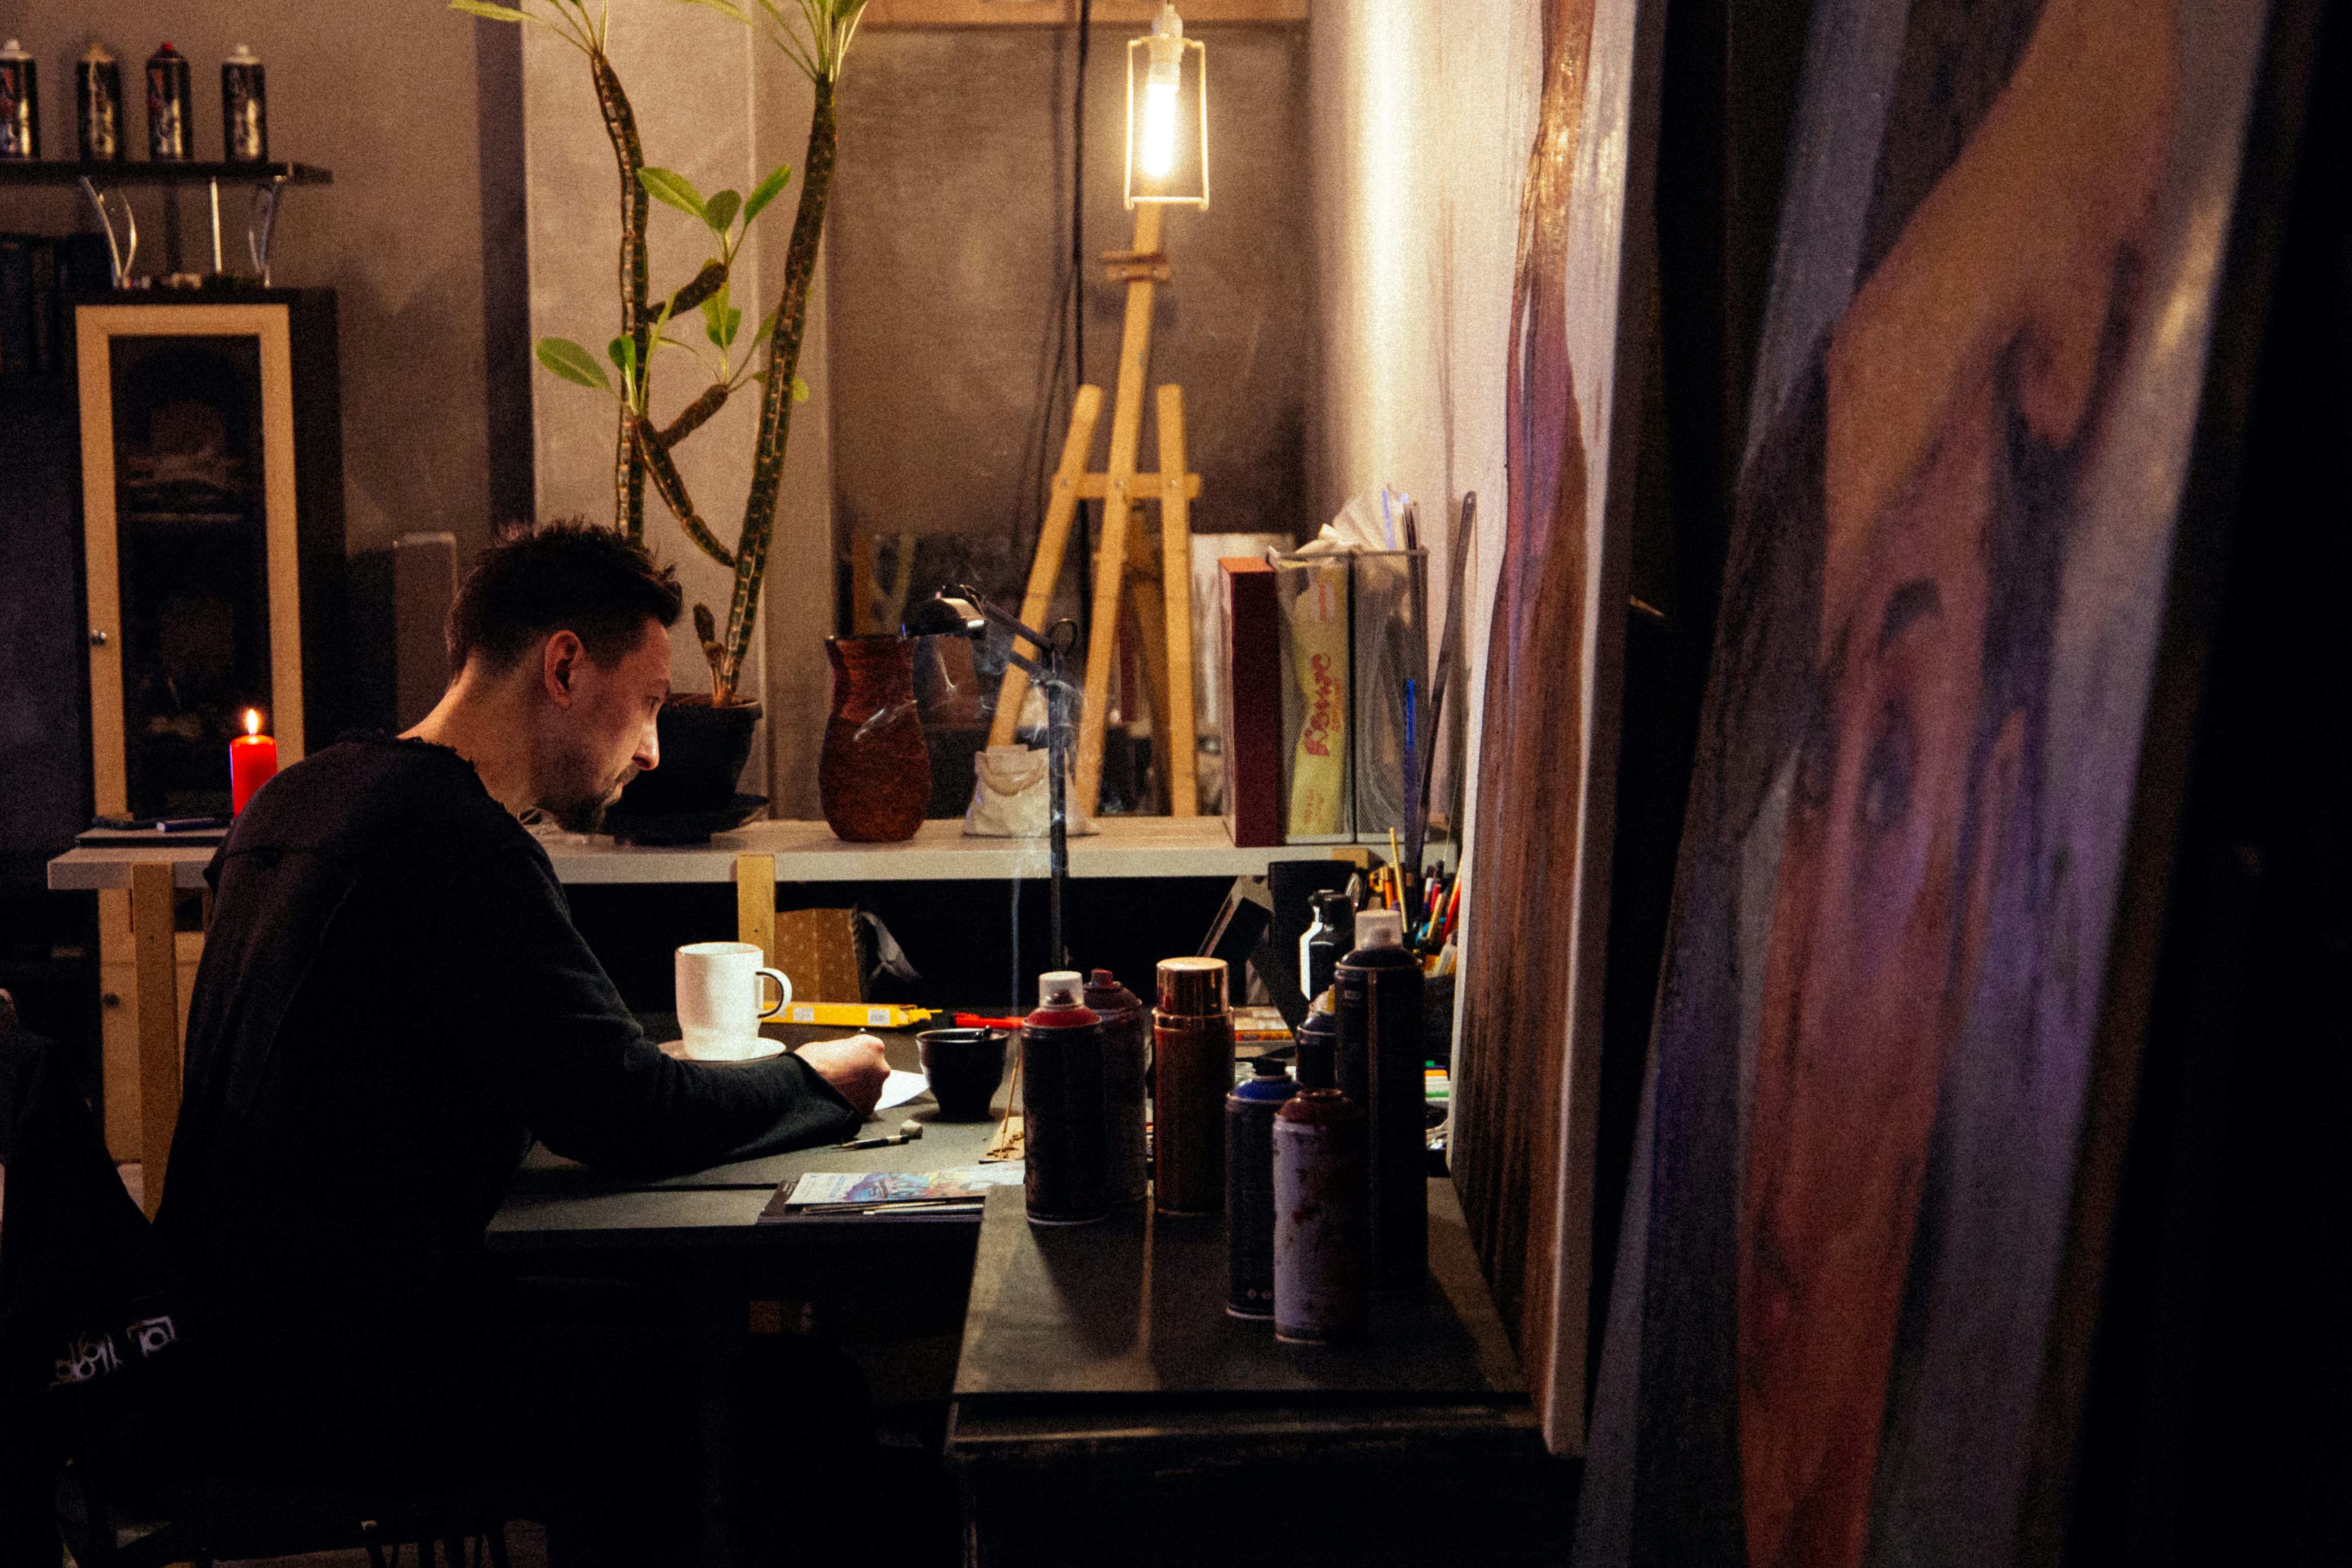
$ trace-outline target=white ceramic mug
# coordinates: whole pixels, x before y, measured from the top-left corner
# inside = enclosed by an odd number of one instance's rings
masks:
[[[677,1005],[686,1057],[700,1060],[740,1059],[761,1051],[760,1023],[782,1014],[793,994],[790,979],[778,969],[761,966],[761,950],[753,943],[711,941],[677,947],[675,961]],[[779,994],[772,1005],[762,1002],[761,980],[773,980]]]

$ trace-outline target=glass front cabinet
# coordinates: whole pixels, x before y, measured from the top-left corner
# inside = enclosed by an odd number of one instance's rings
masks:
[[[281,768],[330,741],[345,721],[349,659],[334,303],[331,290],[268,290],[184,302],[125,294],[76,309],[94,800],[98,813],[142,818],[227,816],[230,805],[228,748],[252,710],[277,741]],[[138,1147],[135,1016],[128,894],[100,896],[108,1139],[119,1156]],[[188,908],[178,921],[183,1019],[201,933],[200,912]]]

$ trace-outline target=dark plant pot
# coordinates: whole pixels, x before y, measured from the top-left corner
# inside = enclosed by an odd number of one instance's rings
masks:
[[[659,765],[632,780],[614,809],[633,816],[712,812],[726,808],[735,796],[739,781],[749,760],[762,708],[759,702],[740,702],[715,708],[706,694],[673,698],[663,705],[658,716]]]
[[[819,769],[820,799],[826,822],[841,839],[858,842],[898,842],[913,837],[924,819],[931,787],[930,765],[914,695],[914,641],[891,635],[827,638],[826,646],[833,673],[832,698]]]

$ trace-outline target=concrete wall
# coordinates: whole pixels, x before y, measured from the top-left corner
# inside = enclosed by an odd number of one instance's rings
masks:
[[[281,211],[274,258],[276,281],[339,290],[347,538],[353,552],[385,547],[403,531],[447,530],[469,551],[488,539],[490,512],[483,343],[483,239],[479,198],[475,24],[428,0],[404,0],[360,12],[332,0],[280,0],[263,7],[225,0],[122,0],[100,9],[40,0],[0,0],[0,37],[16,37],[38,58],[44,153],[74,156],[74,59],[94,35],[118,54],[128,94],[138,94],[142,60],[167,37],[192,61],[198,156],[220,156],[219,63],[237,43],[250,44],[267,64],[272,155],[330,167],[334,184],[290,192]],[[0,193],[0,227],[66,233],[85,222],[69,191]],[[142,236],[139,271],[163,269],[163,194],[149,190],[134,196]],[[182,195],[184,258],[191,268],[209,264],[209,211],[200,192]],[[244,198],[224,191],[224,247],[242,248]],[[144,153],[145,110],[134,101],[126,124],[135,153]]]
[[[1505,395],[1520,191],[1534,138],[1540,89],[1541,35],[1538,0],[1439,7],[1404,0],[1317,0],[1309,19],[1316,263],[1321,279],[1312,510],[1326,519],[1352,495],[1388,482],[1421,501],[1423,542],[1431,548],[1431,622],[1444,626],[1452,528],[1465,492],[1479,495],[1478,524],[1466,581],[1467,691],[1457,684],[1448,703],[1457,716],[1482,712],[1486,640],[1506,518]]]
[[[1039,471],[1051,472],[1066,429],[1068,374],[1051,375],[1070,245],[1070,109],[1077,51],[1068,27],[873,29],[861,33],[843,91],[840,174],[833,226],[836,507],[845,533],[992,534],[1033,540],[1044,502]],[[1150,383],[1184,385],[1190,465],[1204,478],[1192,521],[1196,531],[1292,531],[1311,524],[1305,485],[1315,285],[1310,245],[1306,37],[1294,25],[1198,26],[1209,60],[1212,210],[1171,209],[1162,237],[1175,276],[1157,295]],[[1115,387],[1126,288],[1105,281],[1098,255],[1131,245],[1135,218],[1122,205],[1126,26],[1095,26],[1085,95],[1085,380]],[[1156,437],[1147,417],[1140,462],[1156,468]],[[1108,406],[1092,463],[1107,460]],[[1017,599],[1026,550],[1004,585]]]

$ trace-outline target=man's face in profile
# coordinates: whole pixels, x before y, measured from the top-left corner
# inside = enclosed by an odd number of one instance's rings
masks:
[[[666,629],[648,616],[636,645],[607,669],[582,650],[566,667],[571,702],[555,710],[551,721],[554,743],[547,749],[546,776],[540,781],[539,805],[568,832],[595,832],[606,809],[638,772],[657,766],[659,756],[656,718],[669,689],[669,651]]]

